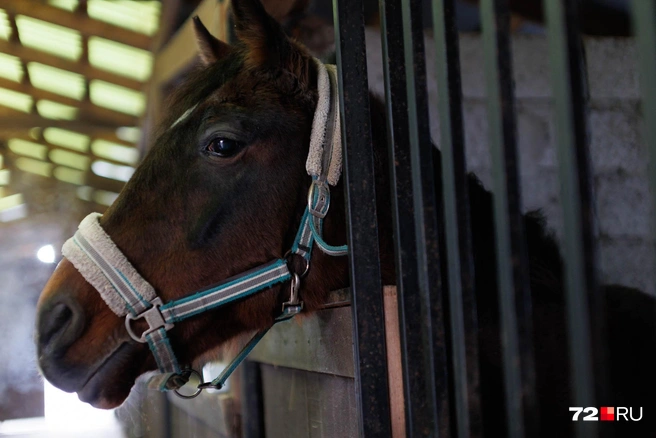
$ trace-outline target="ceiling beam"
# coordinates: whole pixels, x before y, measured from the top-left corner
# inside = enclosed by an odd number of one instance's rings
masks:
[[[75,107],[82,113],[93,116],[92,118],[97,119],[104,120],[115,126],[136,126],[140,123],[137,117],[95,105],[88,101],[81,101],[55,93],[37,88],[28,83],[19,83],[2,78],[0,78],[0,87],[14,91],[30,95],[36,100],[50,100],[58,103]]]
[[[91,36],[98,36],[128,45],[146,50],[150,50],[152,41],[152,37],[85,16],[74,14],[62,9],[54,7],[42,2],[33,0],[23,0],[19,1],[9,0],[0,0],[0,8],[4,9],[14,14],[19,14],[34,18],[69,28],[79,31],[82,35]]]
[[[20,58],[24,62],[35,62],[79,74],[85,76],[88,80],[92,80],[96,79],[122,86],[137,91],[141,91],[144,87],[143,83],[136,80],[99,69],[90,65],[68,60],[51,54],[10,42],[0,40],[0,52]]]

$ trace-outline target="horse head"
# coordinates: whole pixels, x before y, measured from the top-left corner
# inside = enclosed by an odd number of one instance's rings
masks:
[[[100,219],[100,226],[165,303],[284,255],[291,246],[305,208],[310,179],[305,170],[314,111],[317,101],[317,68],[313,59],[302,46],[288,38],[257,0],[233,1],[237,42],[232,46],[216,40],[196,18],[195,24],[202,62],[171,99],[171,105],[147,155],[114,203]],[[63,390],[78,393],[80,399],[98,407],[109,408],[122,404],[138,376],[157,367],[146,345],[135,342],[128,336],[123,319],[114,314],[91,284],[64,257],[46,285],[39,301],[36,340],[40,366],[45,377]],[[258,294],[192,318],[175,326],[169,333],[170,342],[180,362],[197,365],[228,340],[240,334],[270,326],[289,292],[289,284],[284,282]],[[308,276],[303,280],[302,297],[307,311],[317,308],[330,290],[347,286],[346,257],[331,258],[317,252]],[[334,207],[324,225],[326,239],[341,245],[345,239],[342,187],[336,187]]]

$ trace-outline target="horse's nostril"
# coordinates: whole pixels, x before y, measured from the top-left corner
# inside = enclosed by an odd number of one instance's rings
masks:
[[[49,306],[45,306],[39,314],[37,330],[38,334],[39,343],[42,348],[47,346],[50,351],[55,352],[68,346],[74,342],[80,334],[83,323],[83,319],[79,311],[74,307],[62,302]]]

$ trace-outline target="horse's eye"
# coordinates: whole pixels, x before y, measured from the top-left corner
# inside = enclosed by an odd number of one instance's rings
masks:
[[[228,157],[232,156],[238,152],[244,144],[235,140],[230,139],[226,138],[215,138],[210,141],[205,148],[205,151],[217,156],[224,157]]]

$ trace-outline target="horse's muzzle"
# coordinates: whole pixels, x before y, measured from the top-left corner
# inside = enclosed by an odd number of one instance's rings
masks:
[[[38,310],[35,337],[38,355],[39,365],[46,378],[62,389],[68,391],[75,391],[83,382],[84,376],[79,374],[79,370],[66,364],[64,359],[67,349],[78,340],[84,331],[86,320],[83,311],[75,301],[65,296],[60,295],[41,303]]]

